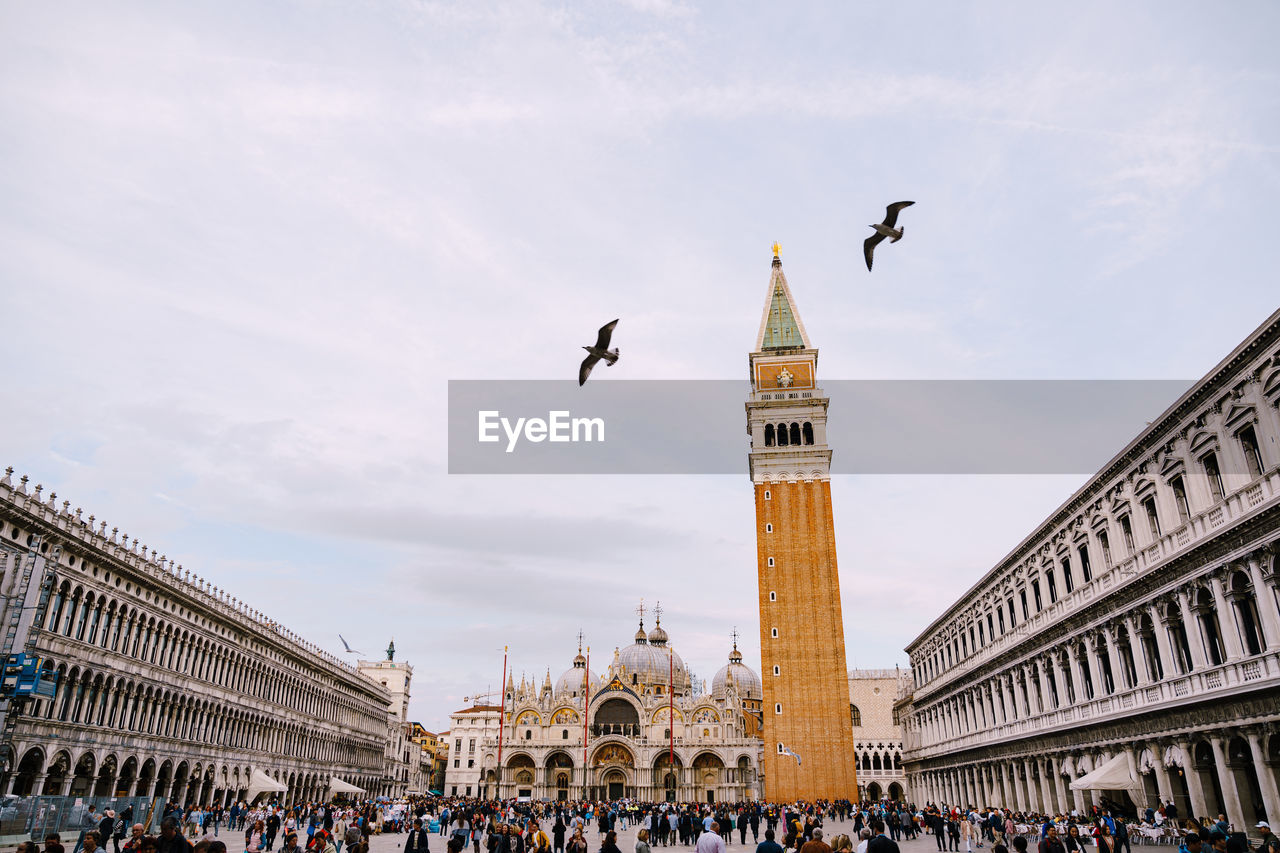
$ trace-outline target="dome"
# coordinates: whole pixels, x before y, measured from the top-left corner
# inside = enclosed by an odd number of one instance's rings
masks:
[[[712,694],[718,697],[725,696],[730,679],[740,699],[763,701],[763,690],[761,678],[749,667],[742,663],[742,657],[735,645],[729,657],[729,662],[715,674],[712,684]]]
[[[689,676],[681,656],[667,645],[668,635],[658,624],[648,635],[642,627],[636,632],[635,643],[620,650],[615,659],[615,672],[626,684],[664,686],[673,682],[677,693],[689,692]]]
[[[580,646],[578,654],[574,657],[571,668],[564,673],[557,681],[554,688],[554,695],[568,694],[575,695],[582,694],[584,678],[587,678],[590,690],[595,691],[601,684],[601,678],[593,674],[588,674],[586,668],[587,659],[582,655]]]

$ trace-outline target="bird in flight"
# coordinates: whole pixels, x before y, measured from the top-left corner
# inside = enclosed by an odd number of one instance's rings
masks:
[[[579,372],[579,383],[581,387],[585,383],[592,369],[600,360],[604,360],[609,367],[618,361],[620,354],[619,348],[608,349],[612,333],[619,320],[615,319],[599,329],[597,340],[594,346],[584,346],[583,349],[587,350],[589,354],[582,362]]]
[[[886,216],[883,223],[869,225],[877,232],[864,241],[864,255],[868,270],[871,271],[873,262],[873,254],[875,247],[887,237],[894,243],[902,239],[905,229],[901,227],[894,229],[899,212],[903,209],[914,204],[914,201],[900,201],[888,205],[886,209]]]
[[[784,745],[781,745],[781,754],[787,755],[792,757],[796,759],[798,767],[801,766],[801,761],[800,756]]]
[[[345,649],[346,653],[360,655],[364,653],[352,649],[342,636],[343,635],[339,634],[339,638],[343,644]]]

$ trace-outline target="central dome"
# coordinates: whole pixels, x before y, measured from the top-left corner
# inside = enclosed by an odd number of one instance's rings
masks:
[[[676,694],[688,693],[689,687],[689,676],[683,660],[675,650],[667,645],[668,635],[658,624],[647,636],[642,625],[636,634],[635,642],[619,651],[614,664],[615,671],[611,674],[617,676],[628,686],[666,686],[673,683]]]

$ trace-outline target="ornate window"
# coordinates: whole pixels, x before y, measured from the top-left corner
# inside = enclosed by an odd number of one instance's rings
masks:
[[[850,712],[851,724],[855,727],[862,727],[861,713],[859,708],[855,704],[850,704]]]

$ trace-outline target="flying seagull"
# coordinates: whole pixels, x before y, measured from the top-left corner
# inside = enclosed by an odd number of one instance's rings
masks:
[[[346,653],[360,655],[364,653],[352,649],[344,638],[339,633],[339,637],[344,646]]]
[[[795,753],[789,748],[784,745],[781,745],[781,754],[787,755],[792,757],[796,759],[798,766],[801,766],[801,760],[799,755]]]
[[[585,383],[593,367],[602,359],[610,366],[617,362],[620,352],[618,348],[612,350],[608,349],[612,333],[619,320],[615,319],[600,328],[595,345],[582,347],[590,353],[582,362],[579,373],[579,383],[581,387]]]
[[[883,223],[870,225],[876,233],[864,241],[864,254],[868,270],[871,271],[875,246],[888,237],[892,243],[902,239],[905,228],[894,228],[899,212],[903,209],[914,204],[914,201],[900,201],[888,205],[886,209],[886,216]]]

